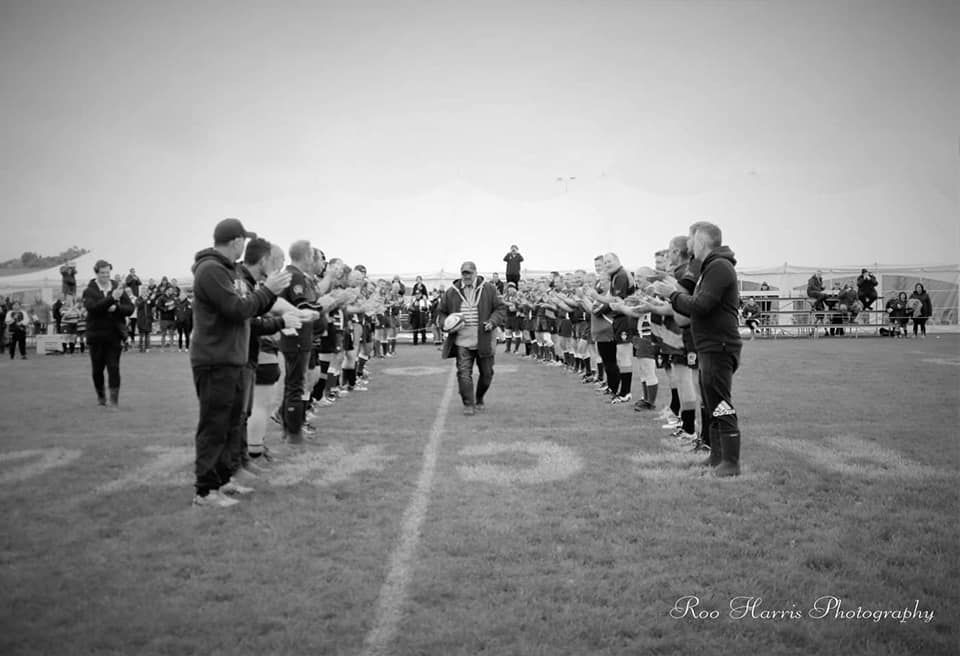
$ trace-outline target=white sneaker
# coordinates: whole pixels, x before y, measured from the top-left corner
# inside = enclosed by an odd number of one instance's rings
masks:
[[[258,477],[255,472],[249,470],[241,466],[231,477],[231,481],[243,485],[247,485],[256,484]]]
[[[224,508],[234,506],[240,502],[235,499],[229,498],[223,495],[217,490],[212,490],[205,496],[195,495],[192,504],[195,507],[209,507]]]
[[[682,420],[678,417],[674,417],[667,420],[667,423],[662,424],[661,428],[666,429],[674,429],[682,425]]]
[[[632,401],[632,393],[627,393],[629,394],[616,396],[609,402],[612,404],[623,404],[628,403]]]
[[[245,495],[251,494],[255,491],[254,489],[237,483],[232,479],[225,484],[221,486],[219,490],[222,494]]]

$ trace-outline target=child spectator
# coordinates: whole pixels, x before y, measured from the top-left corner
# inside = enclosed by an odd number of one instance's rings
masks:
[[[175,313],[175,322],[178,338],[178,350],[181,352],[190,350],[190,334],[192,330],[193,322],[193,311],[192,302],[186,291],[181,290],[179,300],[178,298]],[[184,348],[184,338],[187,343]]]
[[[152,332],[153,320],[153,306],[148,296],[140,297],[136,300],[137,330],[139,336],[138,349],[140,353],[149,352],[150,338]]]

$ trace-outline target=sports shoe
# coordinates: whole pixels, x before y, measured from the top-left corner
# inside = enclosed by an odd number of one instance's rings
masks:
[[[667,420],[667,423],[663,424],[660,428],[667,429],[673,429],[677,428],[682,425],[682,420],[678,417],[674,417]]]
[[[486,407],[483,403],[479,402],[475,405],[475,410],[478,412],[484,412],[486,411]]]
[[[682,431],[682,428],[679,432],[679,434],[675,432],[673,434],[678,440],[682,445],[692,444],[696,442],[697,437],[695,433],[687,433]]]
[[[243,495],[247,495],[255,492],[254,488],[245,486],[238,483],[231,479],[230,481],[220,487],[219,490],[222,494]]]
[[[268,470],[264,467],[262,462],[263,454],[262,454],[255,459],[252,459],[243,465],[243,470],[257,477],[269,474]]]
[[[279,425],[283,425],[283,420],[280,415],[279,408],[271,414],[270,419],[274,422]]]
[[[206,496],[195,495],[192,502],[193,507],[207,507],[224,508],[233,506],[239,503],[238,500],[229,498],[223,495],[217,490],[210,490]]]
[[[335,398],[326,394],[322,400],[318,401],[318,405],[321,407],[329,407],[335,405],[336,396]]]
[[[629,403],[632,399],[632,394],[628,393],[627,395],[618,395],[613,398],[610,402],[612,404],[620,404]]]
[[[234,473],[233,473],[230,480],[239,484],[244,485],[255,484],[259,478],[256,473],[242,466]]]
[[[475,407],[471,405],[466,405],[463,409],[463,414],[466,416],[471,416],[475,415]]]
[[[305,422],[302,427],[302,432],[304,436],[309,437],[316,436],[317,432],[316,428],[308,422]]]
[[[652,410],[655,410],[655,406],[651,404],[645,399],[642,399],[635,404],[634,405],[634,410],[638,412],[644,412]]]

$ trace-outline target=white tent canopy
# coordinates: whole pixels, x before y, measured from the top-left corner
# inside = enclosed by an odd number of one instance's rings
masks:
[[[17,296],[31,302],[38,297],[50,304],[60,294],[61,286],[60,264],[52,268],[39,269],[9,276],[0,276],[0,296]],[[82,290],[94,276],[94,264],[102,258],[113,264],[114,275],[126,276],[131,266],[137,270],[137,275],[145,284],[151,277],[159,281],[165,274],[169,278],[176,278],[180,284],[189,285],[194,277],[188,272],[184,275],[170,275],[169,271],[158,275],[153,272],[144,272],[132,264],[128,266],[98,252],[90,252],[69,261],[76,266],[77,271],[76,275],[78,290]]]

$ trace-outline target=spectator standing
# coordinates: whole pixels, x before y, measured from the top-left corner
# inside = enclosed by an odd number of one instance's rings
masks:
[[[83,293],[83,304],[87,312],[86,323],[86,342],[89,347],[94,385],[99,405],[104,406],[108,403],[104,387],[104,368],[107,372],[111,408],[117,409],[121,381],[120,374],[120,359],[125,331],[124,323],[134,308],[124,289],[111,279],[112,266],[104,260],[98,260],[94,267],[95,276]]]
[[[176,329],[177,291],[168,281],[163,289],[158,300],[158,307],[161,339],[160,343],[160,347],[164,349],[169,346],[173,346],[175,327]]]
[[[64,337],[63,350],[72,356],[75,354],[77,343],[77,330],[80,318],[81,308],[74,297],[68,296],[64,299],[62,311],[62,325]]]
[[[719,227],[706,221],[691,225],[691,245],[695,260],[701,262],[699,279],[692,294],[683,293],[675,281],[658,281],[653,284],[653,292],[668,297],[675,311],[690,318],[692,332],[699,359],[702,398],[710,418],[710,433],[711,455],[707,464],[715,467],[716,476],[737,476],[740,472],[740,433],[737,414],[732,399],[732,379],[739,366],[742,344],[738,326],[739,295],[734,253],[722,243],[722,234]]]
[[[932,303],[930,297],[922,283],[917,283],[909,299],[915,299],[920,301],[921,306],[919,311],[914,311],[913,316],[913,335],[916,339],[919,330],[922,337],[926,338],[926,322],[932,315]]]
[[[493,271],[492,276],[490,283],[494,285],[498,293],[502,295],[504,294],[505,284],[503,280],[499,278],[499,274]]]
[[[150,342],[154,318],[154,310],[153,305],[149,296],[142,296],[137,298],[135,308],[137,327],[138,339],[138,350],[142,353],[149,352]]]
[[[413,332],[413,344],[416,345],[421,342],[426,345],[426,328],[429,322],[430,314],[430,306],[425,285],[420,284],[420,289],[414,284],[413,291],[413,295],[409,311],[411,328]]]
[[[41,297],[37,297],[31,311],[34,321],[34,335],[41,335],[46,334],[48,326],[51,320],[51,307]]]
[[[142,283],[140,279],[136,273],[135,268],[131,267],[125,279],[125,286],[130,288],[135,297],[140,297],[140,290]]]
[[[15,301],[12,307],[6,314],[4,321],[7,328],[9,343],[9,349],[10,359],[14,359],[15,355],[15,351],[19,348],[21,359],[27,359],[26,352],[26,337],[29,324],[28,313],[24,311],[20,303]]]
[[[525,260],[520,253],[517,245],[511,245],[508,253],[504,256],[503,260],[506,264],[505,278],[507,283],[512,282],[519,285],[521,269],[521,263]]]
[[[192,505],[203,507],[228,507],[238,503],[222,493],[244,494],[253,490],[230,481],[231,469],[229,444],[239,442],[244,399],[242,383],[243,369],[247,363],[250,334],[250,319],[266,312],[289,283],[290,273],[280,271],[268,277],[263,286],[249,292],[237,278],[236,261],[243,255],[246,239],[257,235],[246,231],[238,219],[224,219],[214,229],[214,246],[197,252],[193,266],[194,280],[194,329],[190,352],[192,372],[199,403],[199,419],[195,437],[196,457],[195,463],[196,491]]]
[[[175,323],[178,339],[178,352],[189,351],[190,347],[190,334],[192,330],[193,320],[193,313],[192,302],[186,291],[181,290],[179,298],[177,300],[175,311]],[[186,342],[184,347],[184,338]]]
[[[422,276],[418,275],[415,280],[414,284],[411,291],[411,295],[415,297],[419,292],[423,297],[427,297],[428,293],[428,289],[423,282]]]
[[[6,346],[6,338],[7,326],[5,321],[8,311],[8,299],[0,299],[0,349],[4,349]]]
[[[69,261],[60,267],[61,281],[62,279],[61,290],[61,294],[64,296],[69,295],[76,296],[77,289],[76,276],[77,270],[74,263]]]
[[[55,333],[59,335],[62,331],[62,310],[64,303],[64,298],[58,298],[52,305],[51,313],[55,328]]]
[[[759,302],[760,312],[760,324],[763,328],[765,333],[769,332],[768,328],[771,322],[771,318],[772,302],[769,296],[762,295]],[[765,292],[770,291],[770,287],[766,281],[764,281],[759,288],[761,292]]]

